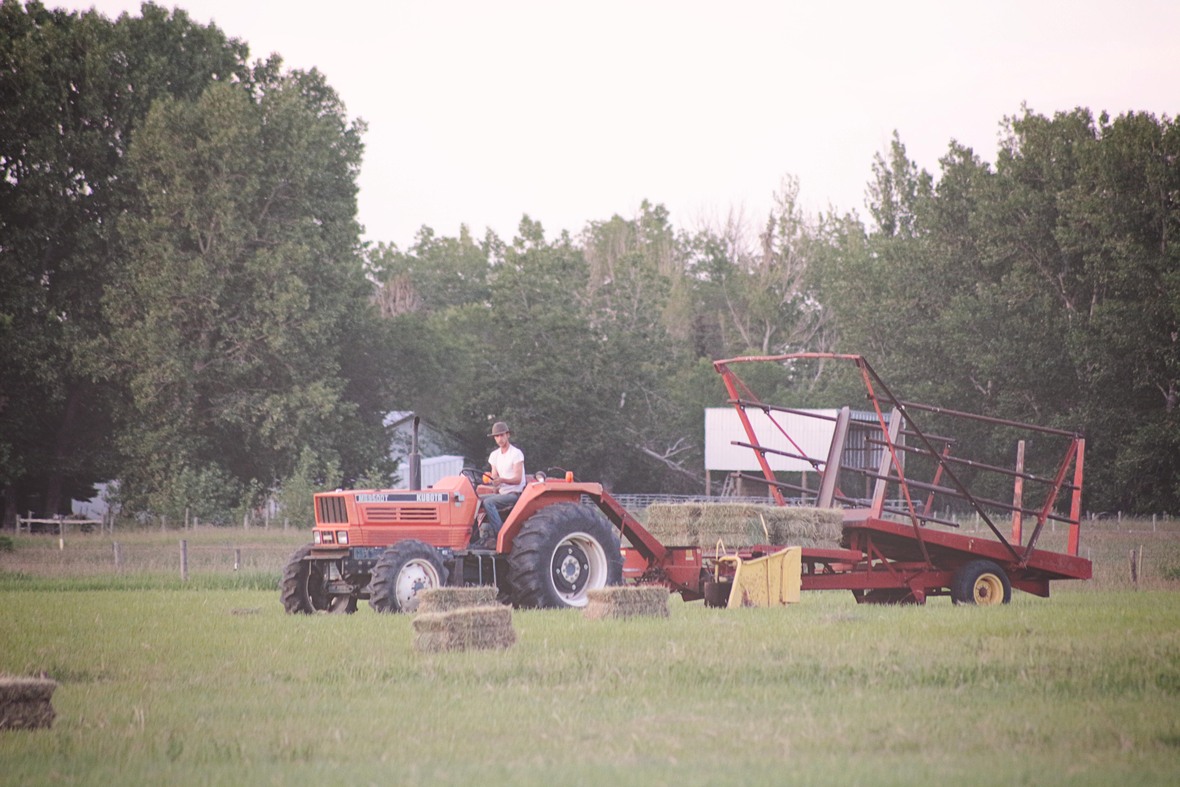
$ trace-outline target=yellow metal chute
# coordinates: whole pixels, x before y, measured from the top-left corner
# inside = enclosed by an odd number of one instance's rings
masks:
[[[737,556],[722,556],[717,561],[734,565],[734,575],[727,606],[731,608],[746,606],[765,607],[799,603],[801,590],[801,547],[791,547],[758,558],[744,559]]]

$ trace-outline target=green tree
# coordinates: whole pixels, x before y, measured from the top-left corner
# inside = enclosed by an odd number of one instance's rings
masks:
[[[1140,114],[1095,119],[1082,109],[1048,118],[1029,112],[1006,120],[1004,141],[994,168],[952,141],[936,183],[904,159],[904,147],[895,139],[889,163],[878,158],[870,208],[877,226],[862,232],[853,219],[827,224],[827,243],[817,269],[820,298],[833,312],[843,349],[862,353],[909,398],[929,398],[948,406],[1087,432],[1088,506],[1142,511],[1175,509],[1180,500],[1180,460],[1176,459],[1178,332],[1176,228],[1180,174],[1176,123]]]
[[[50,513],[67,510],[71,496],[85,496],[90,484],[112,477],[117,459],[112,450],[113,412],[119,388],[103,376],[91,343],[108,331],[99,296],[123,256],[115,230],[116,219],[126,208],[134,185],[126,170],[128,144],[152,103],[161,96],[193,98],[212,82],[244,78],[246,47],[212,27],[196,25],[183,13],[145,3],[140,19],[125,15],[115,23],[95,13],[50,12],[41,3],[6,0],[0,5],[0,353],[6,368],[0,380],[0,486],[4,499],[4,522],[11,523],[17,511],[27,508]]]
[[[380,446],[379,412],[364,412],[349,398],[340,360],[351,340],[363,337],[369,290],[359,256],[355,177],[361,154],[361,125],[348,123],[339,100],[317,72],[281,74],[277,60],[258,66],[250,83],[213,85],[194,101],[160,100],[133,141],[129,167],[139,188],[136,208],[121,225],[129,253],[114,287],[107,289],[105,308],[112,327],[110,350],[131,391],[130,410],[120,444],[128,459],[124,467],[123,493],[141,506],[157,509],[169,496],[171,483],[190,469],[211,468],[245,489],[264,489],[292,473],[303,450],[310,446],[325,465],[339,458],[353,475],[368,467]],[[359,447],[350,441],[367,431],[373,435]]]
[[[408,313],[423,314],[435,313],[449,307],[486,303],[488,296],[489,250],[495,239],[492,235],[481,244],[473,239],[467,227],[463,225],[457,238],[438,237],[430,227],[421,228],[413,245],[405,252],[400,252],[395,245],[379,244],[368,253],[368,264],[378,284],[377,297],[383,316],[392,317]]]
[[[696,358],[679,338],[691,335],[691,290],[684,274],[687,256],[676,237],[666,208],[644,202],[636,219],[627,220],[617,216],[606,222],[590,222],[581,238],[589,272],[583,307],[592,331],[602,336],[597,363],[614,385],[602,394],[618,405],[607,412],[614,439],[623,450],[615,450],[609,467],[601,474],[631,488],[675,488],[690,484],[695,492],[702,484],[700,427],[683,430],[670,380]]]

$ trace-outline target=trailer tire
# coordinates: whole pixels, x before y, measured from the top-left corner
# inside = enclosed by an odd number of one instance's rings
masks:
[[[956,570],[952,578],[951,594],[954,603],[987,606],[1010,603],[1011,598],[1011,586],[1010,581],[1003,569],[998,564],[988,560],[975,560],[967,563]]]
[[[373,568],[369,589],[369,604],[378,613],[414,612],[418,605],[417,594],[426,589],[442,587],[446,585],[448,573],[438,550],[423,542],[415,540],[405,540],[386,549]]]
[[[286,565],[280,583],[280,599],[287,614],[309,614],[330,609],[331,600],[323,586],[323,570],[319,565],[306,559],[310,554],[313,545],[308,544],[301,547],[294,553]]]
[[[508,583],[513,605],[519,608],[581,608],[587,606],[589,591],[621,583],[623,562],[618,535],[603,515],[594,508],[576,503],[555,503],[541,509],[527,520],[513,540],[508,558]]]

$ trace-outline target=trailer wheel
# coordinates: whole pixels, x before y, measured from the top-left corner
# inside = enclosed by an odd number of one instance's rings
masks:
[[[284,570],[280,585],[280,598],[285,610],[289,614],[309,614],[330,609],[331,599],[326,591],[322,566],[306,559],[310,554],[313,545],[308,544],[301,547],[292,555]]]
[[[513,540],[508,558],[508,580],[514,606],[525,608],[579,608],[588,605],[588,591],[622,583],[622,561],[618,535],[602,514],[595,509],[575,503],[556,503],[543,508],[528,519]]]
[[[975,560],[962,565],[953,575],[951,593],[954,603],[987,606],[1010,603],[1011,598],[1011,584],[1004,570],[994,562],[986,560]]]
[[[419,604],[418,594],[423,590],[445,586],[448,573],[437,550],[429,545],[417,540],[406,540],[387,548],[374,567],[371,575],[369,603],[374,610],[381,613],[413,612]]]

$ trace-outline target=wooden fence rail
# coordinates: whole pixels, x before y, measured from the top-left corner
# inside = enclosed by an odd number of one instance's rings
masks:
[[[46,518],[26,518],[16,517],[16,533],[20,534],[23,528],[26,533],[32,534],[36,525],[36,532],[49,533],[61,536],[65,535],[68,526],[77,526],[81,532],[92,532],[96,527],[102,529],[105,525],[104,520],[86,519]]]

